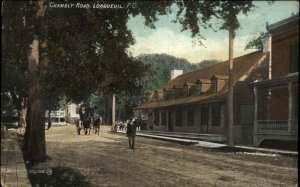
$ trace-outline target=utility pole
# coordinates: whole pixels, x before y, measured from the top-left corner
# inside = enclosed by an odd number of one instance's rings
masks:
[[[234,138],[233,119],[233,49],[234,31],[233,29],[230,25],[229,32],[229,73],[228,92],[227,103],[228,121],[227,127],[228,131],[227,143],[229,147],[233,147],[234,145]]]
[[[113,93],[112,98],[112,132],[114,130],[115,122],[115,96]]]

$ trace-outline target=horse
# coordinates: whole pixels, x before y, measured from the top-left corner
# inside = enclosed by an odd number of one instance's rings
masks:
[[[83,123],[83,125],[85,134],[86,136],[88,132],[89,136],[90,134],[92,118],[93,115],[91,109],[87,107],[87,108],[84,106],[82,106],[79,111],[80,119]]]
[[[79,119],[77,125],[76,123],[77,131],[78,135],[80,135],[80,132],[83,126],[82,120],[81,122]]]

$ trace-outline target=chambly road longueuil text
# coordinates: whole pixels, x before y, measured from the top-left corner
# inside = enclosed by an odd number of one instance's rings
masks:
[[[80,2],[74,3],[62,3],[50,2],[49,5],[50,8],[81,8],[88,9],[92,8],[97,9],[104,9],[108,8],[113,9],[120,9],[124,8],[121,4],[107,3],[84,3]],[[129,3],[128,2],[127,7],[129,6],[134,7],[135,5],[135,3]]]

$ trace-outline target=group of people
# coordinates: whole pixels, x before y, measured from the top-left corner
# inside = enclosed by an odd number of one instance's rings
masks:
[[[77,132],[79,136],[80,134],[80,132],[83,127],[84,133],[85,135],[89,134],[90,135],[91,128],[95,129],[94,130],[94,133],[99,135],[100,130],[100,126],[101,126],[103,121],[101,116],[93,120],[93,114],[91,110],[85,106],[84,105],[80,107],[79,112],[80,120],[78,121],[77,128]],[[134,147],[136,132],[137,128],[140,128],[141,124],[141,120],[139,119],[133,118],[129,120],[128,119],[126,126],[126,134],[128,138],[129,146],[130,149],[134,149]]]
[[[85,135],[89,134],[90,136],[90,132],[92,128],[94,129],[94,133],[99,135],[100,131],[100,126],[103,122],[102,118],[101,116],[97,117],[99,118],[93,119],[93,114],[91,110],[85,106],[81,106],[79,110],[79,114],[80,118],[77,125],[77,132],[79,136],[80,134],[80,132],[83,127],[84,133]]]

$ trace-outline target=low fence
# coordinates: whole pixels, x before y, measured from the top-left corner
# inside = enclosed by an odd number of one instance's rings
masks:
[[[291,123],[291,129],[289,132],[288,124],[288,120],[257,120],[257,133],[262,133],[275,134],[279,134],[283,133],[284,134],[288,133],[289,134],[294,135],[298,134],[298,120],[293,120]]]

